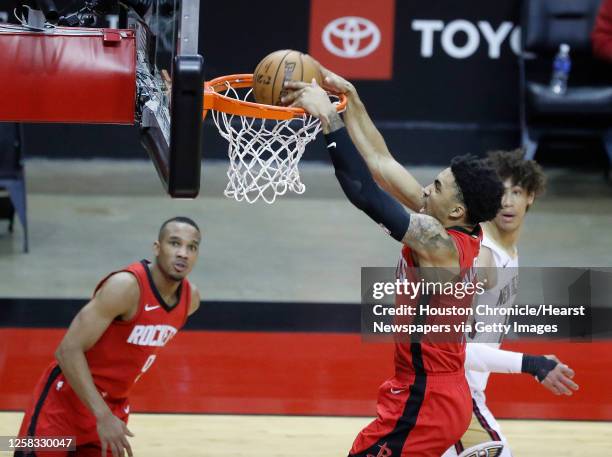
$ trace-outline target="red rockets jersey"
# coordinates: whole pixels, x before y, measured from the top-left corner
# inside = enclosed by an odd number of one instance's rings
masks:
[[[160,349],[168,343],[186,321],[191,301],[191,288],[187,279],[183,279],[178,290],[180,298],[175,306],[169,307],[162,298],[153,281],[147,260],[131,264],[122,270],[133,274],[137,279],[140,290],[140,297],[136,314],[130,321],[114,320],[96,343],[85,354],[95,384],[104,398],[115,399],[126,398],[136,381],[151,367]],[[97,292],[104,283],[115,272],[110,274],[99,283],[95,291]]]
[[[465,340],[462,333],[449,334],[447,338],[441,332],[432,336],[424,335],[416,342],[412,342],[405,338],[401,340],[396,340],[395,349],[395,358],[396,376],[401,377],[409,376],[415,373],[451,373],[463,370],[465,355]],[[459,256],[460,274],[462,283],[475,281],[474,261],[479,252],[482,235],[479,225],[474,232],[470,232],[460,227],[453,227],[446,230],[455,243]],[[460,298],[451,295],[437,294],[428,295],[422,294],[412,297],[396,295],[396,305],[406,305],[414,307],[425,304],[432,308],[447,308],[451,307],[466,308],[472,307],[473,293]],[[397,279],[415,281],[414,275],[417,270],[412,257],[410,248],[404,244],[397,270]],[[464,321],[463,317],[451,316],[429,316],[412,317],[413,323],[442,324],[449,324],[452,329],[452,324]]]

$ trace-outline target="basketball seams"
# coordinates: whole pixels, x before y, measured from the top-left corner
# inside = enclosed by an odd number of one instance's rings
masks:
[[[301,69],[301,73],[300,80],[303,81],[304,81],[304,68],[303,55],[300,51],[299,56],[300,63]]]
[[[270,58],[271,56],[271,54],[268,54],[264,59],[260,61],[256,68],[255,72],[256,72],[261,68],[259,67],[263,67]]]
[[[279,63],[277,67],[272,85],[272,96],[275,92],[275,88],[276,82],[280,68],[283,66],[283,63],[287,57],[291,52],[294,52],[292,50],[288,50]],[[276,104],[277,102],[276,100],[272,99],[272,104]]]
[[[319,85],[321,85],[321,76],[314,61],[309,55],[296,50],[284,49],[272,53],[264,57],[256,66],[253,76],[253,94],[257,103],[268,105],[280,105],[280,99],[288,92],[284,87],[284,82],[289,80],[296,81],[302,81],[310,83],[314,77]]]
[[[260,68],[264,68],[267,61],[268,61],[270,56],[269,55],[261,61],[257,66],[253,74],[253,80],[255,81],[258,76],[260,69]],[[258,96],[256,88],[254,86],[253,95],[256,100],[257,100]]]
[[[257,65],[253,74],[253,82],[257,81],[258,76],[260,71],[267,73],[269,69],[272,64],[272,54],[269,54],[260,62]],[[259,86],[253,85],[253,96],[255,97],[255,101],[262,98],[263,94],[262,95],[262,90],[268,89],[268,87],[259,85]]]

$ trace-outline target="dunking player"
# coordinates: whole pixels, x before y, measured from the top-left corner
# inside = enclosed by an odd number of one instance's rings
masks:
[[[535,161],[525,161],[521,150],[509,151],[496,151],[489,154],[489,161],[501,177],[505,188],[500,211],[493,221],[482,224],[484,234],[481,248],[477,261],[480,277],[489,270],[494,274],[493,286],[483,294],[476,297],[476,305],[511,307],[516,299],[518,280],[518,253],[517,246],[525,216],[537,196],[544,191],[545,176]],[[460,440],[445,453],[444,457],[476,455],[477,451],[499,449],[499,441],[503,443],[502,454],[482,454],[508,457],[512,455],[507,441],[501,432],[499,425],[486,405],[485,390],[490,372],[509,373],[530,373],[545,387],[557,395],[571,395],[579,386],[573,381],[574,371],[553,356],[537,356],[512,352],[499,349],[503,334],[475,334],[469,336],[466,351],[466,373],[473,400],[473,415],[469,428]],[[493,316],[475,317],[488,324],[505,323],[505,317]]]
[[[303,108],[321,120],[337,179],[349,200],[403,244],[399,269],[400,278],[408,275],[411,267],[439,267],[453,270],[462,281],[471,281],[468,275],[478,254],[481,237],[479,223],[493,218],[500,207],[502,184],[494,170],[483,161],[469,156],[454,157],[450,167],[439,173],[433,183],[423,189],[409,172],[391,156],[382,137],[370,119],[353,86],[343,79],[322,68],[326,85],[335,91],[345,93],[349,100],[343,121],[332,106],[326,93],[315,84],[291,82],[284,86],[294,90],[283,99],[284,103]],[[471,399],[464,372],[465,340],[434,342],[425,339],[412,342],[397,341],[395,355],[396,375],[381,385],[379,394],[376,419],[357,436],[350,452],[351,456],[398,457],[402,456],[439,457],[447,448],[458,440],[467,428],[471,417]],[[472,296],[462,300],[436,295],[429,297],[431,306],[471,307]],[[407,214],[400,201],[417,213]]]
[[[135,383],[153,364],[159,352],[186,322],[186,318],[199,308],[199,291],[186,279],[197,259],[201,237],[199,227],[190,218],[176,217],[163,223],[153,247],[155,261],[152,265],[145,261],[133,263],[124,269],[110,274],[99,283],[90,302],[85,305],[75,317],[56,351],[56,360],[48,367],[37,384],[32,403],[24,416],[19,436],[75,436],[77,446],[75,455],[79,457],[99,457],[133,455],[127,437],[133,436],[127,427],[129,408],[128,396]],[[68,451],[43,453],[50,457],[68,456]],[[33,456],[37,454],[18,451],[15,456]]]

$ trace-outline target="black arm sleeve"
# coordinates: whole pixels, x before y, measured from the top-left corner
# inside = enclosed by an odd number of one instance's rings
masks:
[[[535,356],[527,354],[523,354],[522,365],[521,371],[524,373],[528,373],[534,376],[541,382],[545,379],[549,372],[555,368],[558,363],[554,360],[549,359],[543,356]]]
[[[364,160],[360,155],[353,144],[345,128],[342,128],[325,136],[331,159],[335,169],[335,174],[345,194],[352,204],[363,211],[372,219],[383,227],[394,239],[401,241],[409,227],[410,216],[400,203],[384,191],[377,185],[368,169]]]

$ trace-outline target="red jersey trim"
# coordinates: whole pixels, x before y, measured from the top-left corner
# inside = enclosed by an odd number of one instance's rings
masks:
[[[163,298],[154,282],[149,266],[151,263],[144,259],[139,263],[141,264],[145,274],[148,281],[148,284],[159,305],[167,312],[169,313],[175,310],[180,303],[184,296],[184,290],[185,282],[186,281],[182,280],[178,287],[177,292],[178,299],[176,303],[172,306],[168,305]]]
[[[137,280],[139,287],[138,309],[135,315],[129,320],[116,319],[112,322],[123,325],[129,325],[139,318],[143,312],[142,295],[144,290],[148,287],[152,292],[159,304],[167,313],[171,313],[179,306],[184,298],[188,301],[182,322],[183,327],[188,318],[191,305],[191,288],[190,284],[187,280],[183,279],[179,285],[178,292],[178,298],[175,305],[169,306],[162,298],[153,280],[151,272],[148,265],[151,263],[144,259],[139,262],[129,265],[123,269],[114,271],[110,273],[99,282],[94,291],[92,298],[96,295],[99,290],[109,278],[118,273],[125,272],[132,274]],[[140,268],[142,271],[142,276],[136,270]]]
[[[140,263],[143,269],[148,282],[149,287],[159,304],[168,314],[174,312],[183,300],[187,300],[187,305],[185,308],[185,313],[182,322],[182,327],[186,323],[191,305],[191,287],[189,281],[185,279],[182,280],[177,290],[178,299],[175,305],[169,306],[163,299],[153,280],[152,274],[149,267],[150,263],[144,259]]]

